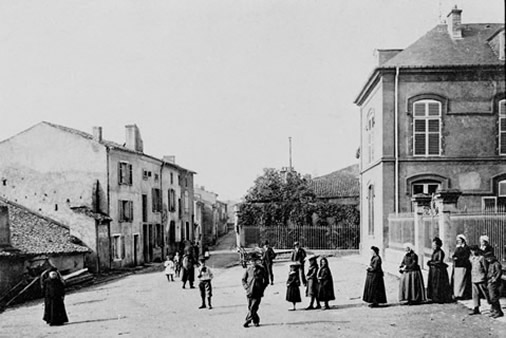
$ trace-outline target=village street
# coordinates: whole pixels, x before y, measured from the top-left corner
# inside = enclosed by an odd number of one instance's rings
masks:
[[[460,304],[405,306],[397,305],[398,279],[390,274],[385,276],[388,299],[392,304],[383,308],[369,308],[361,300],[365,271],[365,266],[357,256],[349,258],[330,258],[330,265],[333,272],[337,300],[331,303],[332,310],[302,310],[307,304],[307,298],[303,298],[303,302],[295,312],[288,311],[289,305],[285,300],[285,284],[288,262],[276,263],[275,268],[275,285],[268,287],[260,307],[261,327],[242,328],[246,311],[246,299],[240,282],[244,269],[238,265],[227,269],[215,268],[213,309],[198,309],[200,302],[198,289],[182,289],[179,281],[168,283],[162,272],[140,273],[118,280],[68,294],[66,302],[70,323],[61,327],[49,327],[41,320],[43,308],[41,300],[0,313],[0,337],[113,337],[117,336],[138,337],[255,337],[428,337],[506,337],[506,324],[489,318],[485,315],[469,317],[467,308]]]

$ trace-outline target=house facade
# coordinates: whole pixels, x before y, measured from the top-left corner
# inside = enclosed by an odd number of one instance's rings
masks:
[[[89,262],[96,271],[104,269],[135,265],[162,259],[179,238],[170,235],[170,218],[168,210],[168,191],[173,188],[174,200],[181,200],[182,194],[179,183],[170,184],[170,173],[175,178],[182,173],[192,178],[193,172],[144,153],[141,135],[137,125],[127,125],[125,129],[126,137],[124,145],[102,139],[102,127],[93,127],[93,134],[46,122],[42,122],[0,143],[0,153],[3,159],[0,165],[0,197],[15,202],[69,226],[71,234],[81,240],[93,251]],[[168,184],[163,177],[163,173],[169,177]],[[192,190],[188,189],[188,199],[194,198],[190,195]]]
[[[462,24],[462,11],[456,8],[448,15],[447,23],[437,26],[404,50],[378,50],[378,65],[355,100],[360,109],[361,125],[360,192],[361,222],[361,247],[365,253],[372,244],[384,249],[388,247],[388,218],[391,213],[399,214],[413,212],[412,197],[417,194],[431,195],[440,190],[456,189],[462,193],[458,207],[462,209],[494,209],[501,205],[506,205],[506,126],[504,36],[504,24]]]

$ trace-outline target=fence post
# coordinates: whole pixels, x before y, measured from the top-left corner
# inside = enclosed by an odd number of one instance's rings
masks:
[[[419,264],[422,268],[424,265],[424,228],[423,215],[429,213],[430,209],[431,200],[431,196],[424,194],[416,194],[412,197],[412,201],[414,206],[414,242],[415,250],[419,258]]]
[[[456,228],[452,226],[451,217],[451,213],[457,211],[457,202],[462,192],[455,189],[450,189],[448,190],[441,190],[437,191],[434,200],[436,209],[438,214],[439,230],[439,237],[443,242],[443,246],[447,248],[447,253],[446,257],[448,261],[453,253],[456,243]]]

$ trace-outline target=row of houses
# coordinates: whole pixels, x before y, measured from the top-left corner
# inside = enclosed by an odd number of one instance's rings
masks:
[[[103,139],[102,127],[94,127],[90,133],[47,122],[42,122],[0,143],[0,202],[11,208],[21,208],[32,215],[32,220],[44,219],[65,234],[59,237],[62,247],[77,248],[63,238],[71,239],[79,244],[86,254],[82,263],[77,264],[75,268],[85,266],[93,272],[138,265],[164,259],[165,255],[181,249],[186,241],[204,242],[208,233],[218,237],[222,232],[220,225],[227,206],[215,199],[204,198],[200,187],[195,194],[194,183],[195,172],[176,164],[174,156],[155,157],[144,153],[143,141],[139,129],[135,124],[125,126],[125,142],[121,144]],[[10,232],[9,225],[3,227],[2,237],[5,242],[0,247],[0,256],[19,256],[30,252],[19,245],[19,237],[29,241],[44,235],[44,225],[38,231]],[[30,229],[32,221],[20,222],[12,220],[14,211],[10,209],[10,227]],[[212,218],[206,220],[208,207],[212,212]],[[43,255],[43,244],[36,252]],[[54,256],[55,252],[47,251],[47,255]],[[17,238],[10,242],[13,233]],[[70,254],[64,250],[59,254]]]
[[[433,196],[454,204],[454,212],[481,210],[494,212],[506,205],[506,136],[505,23],[462,23],[462,10],[453,8],[447,18],[446,23],[438,25],[405,49],[377,50],[378,64],[365,83],[355,101],[360,109],[361,126],[360,191],[361,223],[361,247],[366,254],[371,245],[380,246],[387,259],[399,260],[398,249],[392,242],[392,217],[415,212],[415,202],[418,195]],[[453,250],[456,226],[449,228],[441,227],[435,234],[454,232],[445,237],[447,251]],[[398,229],[416,241],[418,233],[434,234],[431,229],[413,229]],[[505,234],[504,230],[493,237],[496,252],[503,252],[502,242],[496,240]]]

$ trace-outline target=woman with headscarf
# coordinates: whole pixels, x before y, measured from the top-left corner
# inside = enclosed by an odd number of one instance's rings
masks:
[[[426,300],[424,283],[419,264],[418,263],[418,257],[413,250],[413,244],[409,243],[405,243],[404,246],[406,253],[401,263],[399,270],[401,274],[399,293],[399,301],[406,301],[408,305],[421,303]]]
[[[312,255],[305,258],[309,262],[309,266],[306,278],[307,282],[306,287],[306,296],[310,298],[310,303],[306,310],[319,309],[321,308],[321,306],[317,296],[318,296],[318,268],[319,270],[317,259],[319,255]],[[313,306],[316,301],[316,307]]]
[[[372,246],[371,249],[372,256],[370,264],[367,268],[367,274],[364,289],[363,297],[363,301],[370,303],[368,307],[378,307],[378,304],[383,303],[387,303],[385,287],[383,278],[384,274],[382,268],[382,261],[379,255],[379,248]]]
[[[482,253],[483,257],[484,256],[489,252],[492,254],[490,255],[494,255],[494,248],[490,245],[489,240],[489,236],[485,235],[483,235],[479,237],[480,243],[480,249]]]
[[[320,268],[318,272],[318,300],[324,302],[324,309],[330,309],[328,302],[335,299],[332,274],[328,265],[328,261],[324,256],[320,261]]]
[[[458,234],[456,241],[456,248],[452,257],[453,259],[453,267],[451,281],[451,287],[454,299],[459,300],[470,299],[472,295],[471,273],[470,252],[466,237],[462,234]]]
[[[448,265],[444,261],[445,254],[441,248],[443,244],[439,237],[434,237],[432,244],[433,252],[431,258],[427,263],[429,268],[427,292],[427,298],[436,303],[447,303],[452,301],[452,293],[450,287],[447,269]]]
[[[56,269],[51,269],[48,274],[48,276],[43,282],[44,304],[45,303],[43,320],[51,326],[62,325],[68,321],[64,303],[65,289],[64,283]]]

